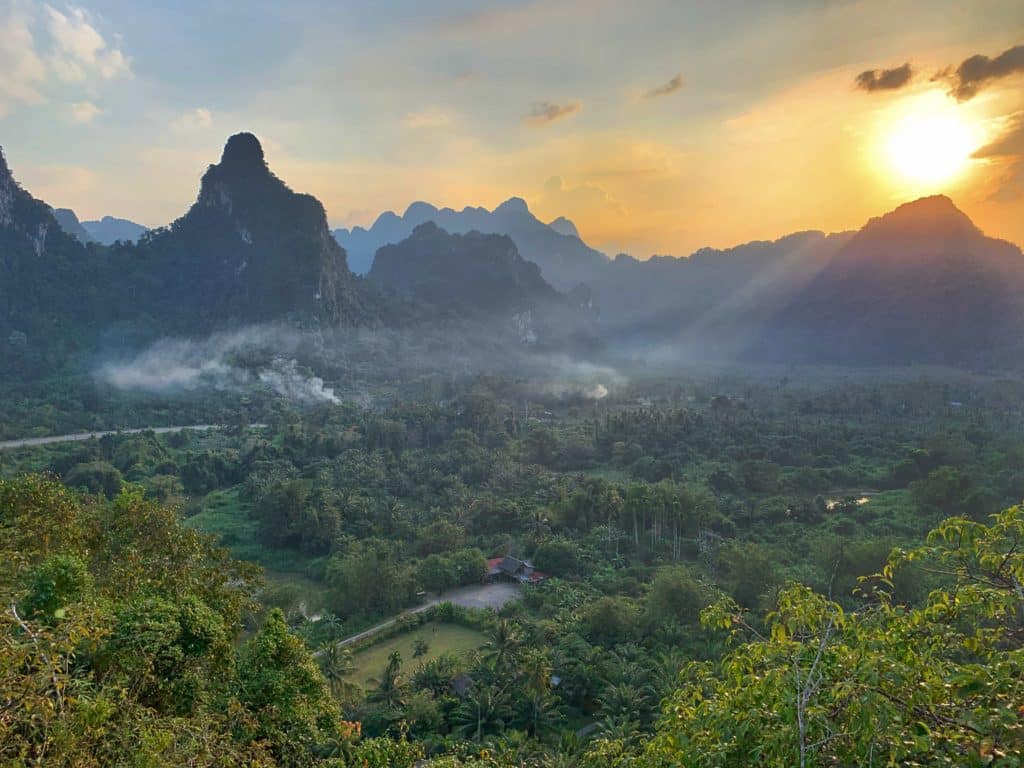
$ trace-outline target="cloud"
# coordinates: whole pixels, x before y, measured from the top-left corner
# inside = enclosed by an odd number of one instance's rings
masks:
[[[667,82],[657,87],[647,91],[642,95],[646,99],[653,99],[673,94],[681,90],[684,86],[684,81],[681,73],[678,73]]]
[[[991,142],[975,151],[971,157],[991,161],[1006,170],[996,180],[994,192],[986,199],[993,202],[1016,202],[1024,197],[1024,110],[1005,117],[1005,129]]]
[[[438,107],[430,107],[418,112],[411,112],[407,114],[404,121],[407,126],[411,128],[431,128],[444,127],[450,125],[452,121],[450,116]]]
[[[72,120],[77,123],[89,123],[103,111],[97,105],[90,101],[86,100],[71,105],[69,111]]]
[[[47,91],[58,83],[81,83],[94,90],[97,83],[131,75],[130,62],[117,44],[108,42],[92,23],[84,10],[72,6],[64,13],[49,5],[27,1],[1,4],[0,13],[0,114],[6,114],[14,104],[36,104],[46,101]]]
[[[95,77],[106,80],[122,76],[131,76],[130,62],[118,47],[108,44],[99,31],[91,24],[85,11],[81,8],[71,7],[66,15],[47,4],[44,8],[47,19],[47,25],[53,46],[49,59],[50,65],[59,78],[65,81],[76,82]]]
[[[0,11],[0,82],[0,114],[5,114],[13,103],[36,103],[43,100],[40,88],[46,77],[46,68],[37,51],[31,28],[31,18],[29,14],[12,6],[5,11]]]
[[[990,158],[1020,156],[1024,156],[1024,112],[1017,112],[1007,118],[1006,129],[993,141],[974,152],[972,158]]]
[[[535,104],[525,118],[525,122],[536,125],[546,125],[579,112],[582,108],[582,104],[577,101],[560,104],[547,101],[543,101]]]
[[[855,79],[856,87],[867,92],[898,90],[909,84],[913,77],[914,71],[912,65],[908,62],[898,67],[887,69],[878,69],[866,70],[857,75]]]
[[[213,116],[210,110],[205,108],[199,107],[187,110],[176,117],[170,124],[171,130],[181,133],[190,133],[208,128],[212,125],[213,120]]]
[[[960,101],[965,101],[974,97],[989,82],[1016,74],[1024,74],[1024,45],[1017,45],[1003,52],[994,58],[979,54],[974,55],[966,59],[951,73],[947,70],[938,73],[935,79],[949,78],[952,83],[950,94]]]

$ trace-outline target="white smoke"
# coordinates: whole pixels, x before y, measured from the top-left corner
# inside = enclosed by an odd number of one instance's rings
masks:
[[[336,404],[340,402],[333,389],[325,386],[322,378],[312,375],[306,376],[298,371],[298,362],[293,359],[287,360],[279,359],[274,361],[272,368],[260,371],[258,375],[259,381],[287,399],[302,403],[313,404],[327,402]]]
[[[236,391],[260,385],[290,400],[306,404],[340,402],[334,390],[325,386],[322,378],[301,371],[297,361],[289,356],[303,345],[318,341],[313,335],[302,335],[288,328],[277,326],[255,326],[239,331],[215,334],[203,340],[162,339],[132,358],[104,364],[95,372],[98,379],[119,389],[165,394],[203,390]]]

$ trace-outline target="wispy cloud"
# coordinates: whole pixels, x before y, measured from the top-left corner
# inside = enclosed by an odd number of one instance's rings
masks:
[[[684,80],[682,74],[678,73],[667,82],[659,86],[645,92],[642,96],[646,99],[653,99],[670,95],[680,91],[684,86]]]
[[[992,162],[1003,171],[996,179],[994,190],[988,199],[994,202],[1016,202],[1024,197],[1024,112],[1018,112],[1006,117],[1003,131],[992,141],[974,152],[972,157]]]
[[[1007,116],[1005,128],[996,139],[974,152],[973,157],[978,158],[989,158],[1015,156],[1024,156],[1024,111]]]
[[[1024,45],[1017,45],[1004,51],[994,58],[979,54],[974,55],[966,59],[954,70],[944,70],[938,73],[934,79],[949,79],[952,84],[950,93],[959,101],[965,101],[974,97],[983,87],[987,87],[992,81],[1001,79],[1014,75],[1024,74]]]
[[[577,113],[582,109],[582,104],[577,101],[569,102],[561,104],[548,101],[544,101],[535,104],[525,118],[526,123],[537,125],[546,125]]]
[[[908,62],[900,66],[888,69],[876,69],[866,70],[858,74],[855,79],[856,87],[867,92],[899,90],[909,84],[913,78],[914,72],[912,65]]]
[[[85,11],[81,8],[71,7],[66,14],[46,4],[45,9],[48,30],[53,43],[53,49],[49,57],[51,67],[62,80],[74,82],[96,77],[106,80],[131,75],[130,62],[118,46],[109,44],[102,35],[91,23]]]

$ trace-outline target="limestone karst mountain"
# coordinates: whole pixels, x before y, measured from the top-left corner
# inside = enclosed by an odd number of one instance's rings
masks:
[[[581,282],[587,282],[593,274],[608,263],[607,256],[584,243],[573,225],[564,218],[556,219],[550,226],[535,218],[522,198],[511,198],[491,211],[481,207],[467,207],[458,212],[450,208],[439,208],[424,202],[414,202],[401,217],[392,212],[382,213],[371,228],[336,229],[334,235],[349,253],[353,271],[362,274],[369,272],[377,250],[384,245],[397,243],[409,236],[418,225],[431,221],[451,234],[463,234],[473,231],[489,234],[506,235],[512,239],[523,258],[538,265],[545,280],[558,290],[569,291]]]
[[[82,222],[82,226],[95,241],[105,245],[110,245],[117,241],[128,242],[135,242],[150,229],[131,220],[109,216],[105,216],[98,220],[87,220]]]
[[[869,222],[857,232],[791,300],[773,321],[759,344],[758,357],[837,363],[903,364],[924,363],[951,365],[980,364],[1001,366],[1020,359],[1024,326],[1024,257],[1017,245],[985,236],[947,196],[934,196],[913,201]]]

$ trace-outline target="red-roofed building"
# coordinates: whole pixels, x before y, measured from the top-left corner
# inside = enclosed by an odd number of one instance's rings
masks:
[[[536,570],[532,563],[509,556],[497,558],[492,558],[487,561],[488,569],[488,574],[491,580],[507,580],[527,584],[536,584],[548,578],[547,574]]]

